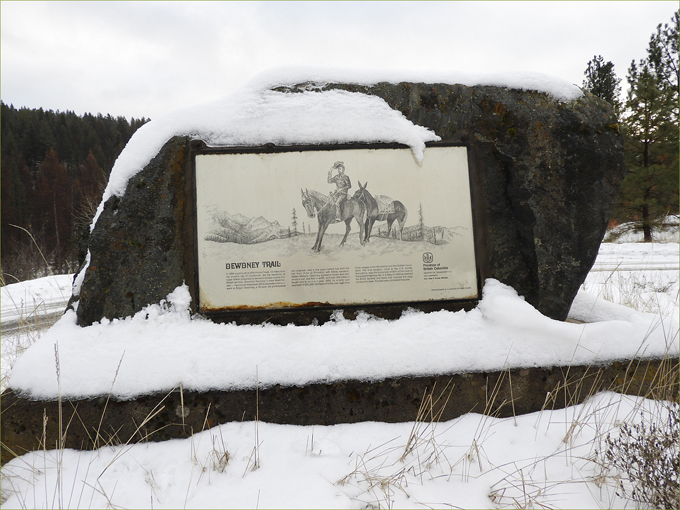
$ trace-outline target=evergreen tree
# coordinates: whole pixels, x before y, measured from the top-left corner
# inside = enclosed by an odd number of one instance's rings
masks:
[[[679,13],[677,10],[672,19],[670,24],[658,25],[656,33],[652,35],[648,51],[648,56],[649,63],[659,78],[661,83],[675,91],[677,99],[679,76],[680,76],[678,62],[679,38],[678,23]]]
[[[26,191],[24,184],[27,180],[28,171],[23,158],[19,153],[15,138],[12,133],[2,134],[2,151],[0,164],[2,169],[1,176],[2,180],[1,189],[2,196],[1,201],[2,213],[2,217],[10,223],[21,224],[26,220],[28,211]]]
[[[58,154],[55,149],[49,149],[43,162],[39,167],[36,185],[35,224],[44,226],[47,232],[49,245],[53,247],[58,258],[71,240],[72,227],[70,191],[70,184],[66,170],[59,160]]]
[[[293,228],[293,235],[297,236],[298,235],[297,226],[297,219],[296,210],[297,209],[293,208],[292,213],[292,222],[291,224]]]
[[[599,55],[593,58],[588,64],[585,74],[586,78],[583,82],[583,88],[598,97],[610,103],[618,114],[621,108],[621,102],[619,98],[621,93],[621,89],[620,85],[621,79],[616,76],[613,62],[604,62],[603,56]]]
[[[628,71],[627,80],[630,86],[626,103],[626,114],[623,121],[624,128],[627,174],[622,184],[616,214],[623,219],[635,220],[642,229],[646,243],[652,240],[652,226],[668,214],[678,213],[678,16],[676,12],[671,25],[659,26],[649,42],[648,57],[637,63],[633,61]]]
[[[106,174],[99,166],[91,150],[84,162],[79,165],[75,181],[75,199],[73,205],[74,229],[79,230],[85,228],[89,225],[96,211],[106,184]]]

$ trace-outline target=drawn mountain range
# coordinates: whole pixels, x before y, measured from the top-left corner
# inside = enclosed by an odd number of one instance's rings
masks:
[[[238,213],[234,214],[230,214],[226,212],[218,212],[213,215],[214,226],[207,236],[206,234],[205,240],[217,242],[232,242],[240,244],[254,244],[268,241],[280,238],[289,237],[290,234],[288,229],[282,229],[278,221],[271,222],[261,216],[254,218],[250,218]]]

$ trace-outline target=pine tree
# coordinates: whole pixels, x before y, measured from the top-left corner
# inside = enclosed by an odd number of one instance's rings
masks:
[[[419,203],[419,208],[418,215],[419,213],[418,229],[419,237],[421,240],[425,240],[425,227],[423,213],[422,207],[422,203]]]
[[[70,185],[66,169],[60,162],[56,150],[51,149],[46,152],[44,161],[39,168],[36,183],[36,193],[37,203],[35,209],[35,225],[42,225],[46,230],[50,245],[55,249],[55,262],[60,263],[61,252],[66,248],[71,238],[72,231],[71,202],[69,193]]]
[[[297,209],[293,208],[292,213],[292,222],[291,224],[293,228],[293,235],[297,236],[298,235],[297,226],[297,219],[296,210]]]
[[[621,93],[621,89],[620,85],[621,79],[616,76],[613,62],[604,62],[603,56],[599,55],[593,58],[588,64],[585,74],[586,78],[583,82],[583,88],[598,97],[610,103],[614,108],[617,114],[621,112],[621,102],[619,98]]]
[[[657,26],[657,33],[651,37],[648,49],[648,58],[631,64],[627,77],[630,87],[626,103],[624,123],[625,147],[627,174],[622,184],[616,214],[623,218],[636,220],[643,231],[645,243],[653,240],[651,234],[654,224],[670,213],[678,213],[678,13],[675,13],[671,26]]]
[[[676,98],[677,98],[680,73],[678,62],[679,39],[678,20],[680,12],[676,11],[672,19],[670,24],[658,25],[656,34],[653,34],[648,48],[649,62],[664,85],[675,91]]]
[[[11,224],[24,225],[28,218],[28,203],[25,183],[28,179],[28,170],[22,155],[18,153],[17,144],[12,133],[2,135],[1,169],[1,215],[3,223],[2,234],[2,243],[7,242],[10,238],[5,226]]]
[[[106,184],[106,176],[103,170],[99,166],[95,157],[90,150],[85,161],[78,166],[75,182],[75,200],[72,207],[73,211],[74,227],[77,230],[81,230],[89,225],[96,211]]]

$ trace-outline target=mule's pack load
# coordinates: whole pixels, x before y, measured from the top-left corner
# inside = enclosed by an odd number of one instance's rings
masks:
[[[375,195],[374,197],[378,204],[378,209],[379,215],[377,219],[382,221],[387,219],[387,215],[395,212],[395,207],[393,199],[385,195]]]

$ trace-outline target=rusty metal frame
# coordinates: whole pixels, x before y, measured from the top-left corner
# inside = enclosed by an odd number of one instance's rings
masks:
[[[470,159],[475,157],[468,145],[463,143],[437,142],[426,143],[426,147],[468,147],[468,170],[470,189],[477,285],[477,299],[469,299],[414,301],[352,305],[330,305],[320,304],[316,306],[302,305],[288,308],[268,309],[235,309],[212,311],[200,311],[198,284],[198,260],[196,172],[195,167],[196,155],[214,154],[275,153],[309,151],[322,151],[356,149],[409,149],[409,146],[396,143],[376,143],[364,144],[360,143],[325,145],[290,145],[282,146],[271,144],[247,147],[210,147],[200,140],[194,140],[191,144],[190,156],[187,162],[186,196],[188,205],[185,220],[185,240],[186,282],[189,287],[192,298],[192,310],[201,314],[216,322],[234,322],[238,324],[257,324],[262,323],[307,325],[325,323],[339,309],[347,319],[354,319],[361,311],[384,319],[398,319],[407,308],[414,308],[424,312],[469,310],[475,307],[481,297],[481,291],[486,274],[483,241],[484,236],[480,236],[476,200],[481,188],[475,169],[478,165]]]

